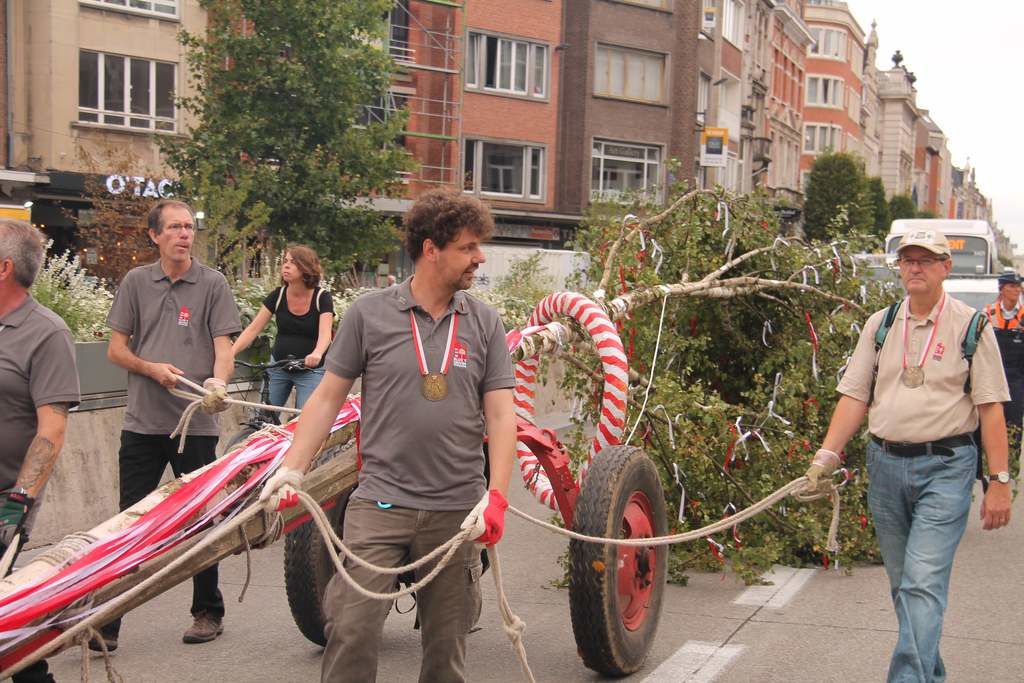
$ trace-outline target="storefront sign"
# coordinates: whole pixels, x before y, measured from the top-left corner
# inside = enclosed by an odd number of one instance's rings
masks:
[[[728,146],[728,128],[706,128],[701,133],[700,164],[705,167],[727,167],[726,154]]]
[[[548,241],[560,241],[561,237],[559,228],[542,226],[512,224],[498,222],[495,227],[495,236],[518,239]]]
[[[128,191],[133,191],[136,196],[152,198],[168,198],[173,196],[172,187],[173,181],[167,178],[159,179],[154,179],[138,176],[109,175],[106,179],[106,190],[113,195],[118,195]]]

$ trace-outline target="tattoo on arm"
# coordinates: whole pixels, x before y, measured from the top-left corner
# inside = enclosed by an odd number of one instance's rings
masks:
[[[70,403],[53,403],[51,404],[47,404],[45,407],[49,408],[58,413],[60,416],[65,417],[67,416],[70,408]]]
[[[17,485],[33,492],[44,483],[52,470],[57,454],[55,446],[48,438],[41,436],[36,436],[32,441],[29,446],[17,480]]]

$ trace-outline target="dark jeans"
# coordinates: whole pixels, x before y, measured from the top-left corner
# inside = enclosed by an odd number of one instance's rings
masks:
[[[122,431],[119,455],[120,509],[125,510],[141,500],[158,487],[165,468],[169,463],[175,476],[180,476],[213,462],[216,458],[217,436],[188,436],[183,453],[177,454],[179,439],[171,439],[165,435],[148,435]],[[223,597],[218,588],[218,566],[214,565],[193,577],[193,600],[190,612],[195,615],[205,612],[217,617],[223,617],[225,611]],[[117,619],[102,628],[104,635],[116,637],[119,633],[121,620]]]
[[[1011,470],[1013,470],[1013,464],[1020,457],[1022,420],[1024,422],[1024,381],[1012,381],[1008,383],[1011,396],[1011,400],[1003,404],[1005,419],[1008,431],[1012,435],[1009,441],[1009,451]],[[1009,429],[1015,426],[1016,430]]]

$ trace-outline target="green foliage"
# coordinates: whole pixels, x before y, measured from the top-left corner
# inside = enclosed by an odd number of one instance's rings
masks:
[[[470,291],[472,295],[495,307],[498,311],[506,330],[523,327],[529,318],[538,302],[545,296],[554,291],[554,283],[552,278],[544,273],[541,262],[541,254],[537,252],[534,256],[510,260],[507,274],[497,280],[495,286],[488,289],[474,289]]]
[[[889,201],[889,208],[892,220],[907,219],[911,219],[917,217],[918,211],[913,199],[908,195],[894,195]]]
[[[109,339],[109,329],[106,324],[106,318],[109,312],[113,297],[104,285],[104,281],[88,275],[77,256],[72,256],[71,251],[58,255],[48,256],[39,273],[30,291],[32,296],[42,305],[59,315],[68,326],[75,341],[99,341]],[[51,241],[47,246],[47,251],[52,245]]]
[[[939,216],[933,211],[924,209],[917,212],[915,217],[921,219],[935,219]]]
[[[738,255],[775,244],[776,248],[728,268],[714,297],[678,296],[668,299],[658,358],[653,357],[658,338],[661,301],[639,306],[622,324],[621,336],[630,354],[630,366],[646,378],[653,362],[657,368],[647,409],[631,443],[642,447],[661,468],[671,521],[679,515],[680,491],[673,478],[673,465],[678,465],[688,498],[675,532],[697,528],[722,518],[730,504],[741,510],[802,474],[824,434],[836,400],[837,373],[856,344],[857,330],[869,314],[894,300],[892,286],[852,277],[850,254],[863,250],[869,238],[849,236],[849,243],[776,242],[780,230],[768,200],[754,196],[732,197],[718,191],[698,194],[674,207],[663,221],[647,226],[647,245],[654,239],[665,253],[658,274],[649,255],[641,253],[637,239],[623,244],[612,270],[607,298],[623,294],[620,273],[629,291],[662,284],[695,283]],[[806,564],[822,563],[831,507],[824,503],[801,504],[792,499],[738,527],[738,539],[722,533],[715,540],[725,546],[724,563],[715,558],[705,541],[673,548],[673,578],[679,581],[687,568],[719,569],[726,566],[750,582],[775,563]],[[839,558],[842,564],[877,560],[878,554],[866,509],[865,441],[861,438],[853,440],[845,450],[846,467],[857,474],[843,490]],[[622,226],[621,209],[618,218],[600,210],[588,216],[574,246],[594,255],[590,282],[599,283],[605,259]],[[592,380],[570,366],[564,389],[587,401],[582,419],[596,421],[599,408]],[[762,292],[736,291],[727,278],[741,276],[808,284],[821,290],[817,294],[775,284]],[[851,223],[844,209],[822,221],[825,226]],[[630,404],[626,420],[627,435],[637,419],[639,404]],[[729,228],[725,234],[724,212],[718,210],[719,200],[729,203]],[[815,354],[806,316],[811,318],[820,346]],[[583,351],[578,359],[597,370],[596,357]],[[571,449],[576,463],[587,456],[579,444]],[[846,305],[825,297],[824,292],[847,300]],[[820,369],[816,378],[812,370],[812,355]],[[643,401],[643,392],[633,392],[634,400]],[[648,216],[660,209],[646,207]]]
[[[397,142],[406,117],[398,111],[382,122],[369,115],[369,105],[382,101],[390,85],[394,65],[383,46],[389,0],[338,2],[334,0],[201,0],[209,21],[204,35],[181,34],[197,96],[181,98],[179,105],[198,122],[184,137],[160,137],[169,162],[201,204],[209,201],[229,246],[232,236],[242,239],[265,221],[269,234],[280,243],[292,241],[317,245],[321,258],[341,264],[368,259],[393,247],[395,238],[386,218],[357,202],[387,190],[410,163],[404,150]],[[257,204],[266,205],[268,216]]]
[[[873,232],[875,236],[882,240],[888,235],[892,220],[882,179],[876,176],[866,178],[866,191],[868,203],[873,219]]]
[[[864,174],[862,161],[856,156],[846,153],[828,153],[819,156],[812,167],[807,184],[804,213],[805,217],[804,231],[808,238],[821,240],[845,237],[849,234],[870,232],[875,223]],[[841,208],[846,210],[847,220],[843,225],[830,226],[830,222]]]

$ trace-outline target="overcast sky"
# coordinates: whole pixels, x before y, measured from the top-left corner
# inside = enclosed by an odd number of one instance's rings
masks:
[[[851,10],[867,35],[875,19],[880,43],[876,62],[880,69],[892,68],[891,56],[897,48],[902,51],[905,66],[916,74],[917,106],[928,109],[932,118],[948,137],[954,165],[962,166],[970,158],[981,191],[994,202],[995,220],[1024,254],[1024,176],[1021,166],[1024,161],[1024,80],[1018,69],[1020,45],[1024,38],[1024,3],[1014,0],[847,0]]]

